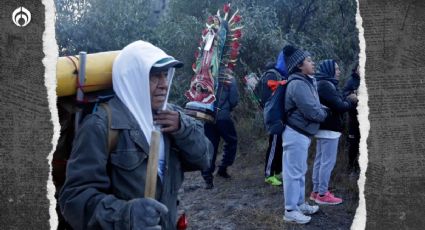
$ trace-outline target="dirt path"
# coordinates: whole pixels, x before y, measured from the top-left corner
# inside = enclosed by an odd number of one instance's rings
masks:
[[[264,164],[264,151],[254,151],[249,154],[239,154],[234,165],[228,170],[232,177],[229,181],[217,176],[214,180],[215,187],[211,190],[204,189],[204,182],[199,172],[186,173],[181,195],[181,203],[186,212],[189,222],[189,229],[224,229],[228,230],[239,229],[317,229],[349,229],[358,203],[358,194],[356,180],[350,178],[344,171],[345,160],[344,147],[345,143],[342,141],[337,163],[332,180],[331,188],[334,193],[344,199],[344,203],[336,206],[320,206],[320,211],[312,216],[312,221],[306,225],[285,224],[283,220],[283,188],[270,186],[264,182],[263,172]],[[309,158],[309,170],[306,177],[307,192],[311,192],[311,169],[314,147],[312,146]]]

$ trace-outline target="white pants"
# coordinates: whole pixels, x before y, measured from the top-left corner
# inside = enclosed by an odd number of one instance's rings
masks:
[[[319,194],[324,195],[328,191],[328,187],[331,174],[336,162],[337,153],[338,149],[339,137],[332,139],[321,138],[317,138],[316,154],[314,162],[312,178],[313,184],[313,192],[319,192]]]
[[[307,169],[307,163],[308,149],[311,143],[311,139],[303,134],[299,133],[288,126],[287,125],[282,135],[283,143],[283,179],[285,207],[286,210],[299,210],[298,206],[305,202],[305,176]]]

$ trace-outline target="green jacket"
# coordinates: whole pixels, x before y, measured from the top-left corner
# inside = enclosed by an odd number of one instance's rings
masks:
[[[65,183],[61,191],[59,201],[62,213],[66,220],[75,229],[132,229],[130,214],[130,200],[137,198],[142,198],[144,194],[147,162],[149,151],[149,146],[135,119],[123,103],[117,98],[113,98],[108,102],[112,116],[111,128],[119,131],[118,141],[115,150],[108,154],[107,145],[108,114],[100,107],[96,113],[88,115],[76,137],[67,167],[67,174]],[[177,195],[183,181],[183,171],[188,170],[202,170],[208,168],[213,149],[211,144],[205,136],[202,123],[180,112],[180,128],[177,132],[164,136],[166,166],[164,172],[163,184],[158,176],[157,181],[156,199],[168,207],[169,213],[161,219],[161,225],[163,229],[175,229],[177,214]],[[170,106],[174,111],[179,109],[175,106]]]

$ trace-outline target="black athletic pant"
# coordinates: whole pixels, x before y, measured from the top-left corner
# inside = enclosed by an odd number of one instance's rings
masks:
[[[202,172],[202,175],[206,181],[212,179],[212,175],[215,170],[215,163],[219,145],[221,137],[224,141],[223,152],[221,163],[219,167],[227,168],[227,167],[232,165],[235,159],[237,150],[237,135],[235,127],[233,122],[230,118],[225,120],[217,120],[215,124],[205,123],[204,128],[205,134],[210,140],[214,147],[214,154],[212,158],[211,167],[205,171]]]
[[[269,138],[269,144],[266,155],[265,162],[265,177],[267,177],[272,176],[276,174],[280,174],[282,171],[282,156],[283,152],[282,141],[282,135],[270,135]]]

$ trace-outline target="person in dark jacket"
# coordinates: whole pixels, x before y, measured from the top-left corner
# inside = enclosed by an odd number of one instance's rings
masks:
[[[359,169],[358,159],[359,151],[360,132],[359,127],[359,123],[357,117],[358,112],[357,111],[357,104],[349,110],[348,115],[348,133],[349,131],[348,140],[349,147],[348,150],[348,171],[352,173],[349,175],[358,175]],[[359,65],[357,62],[352,71],[351,76],[346,83],[345,88],[344,86],[343,93],[345,97],[351,94],[357,94],[358,89],[360,84]]]
[[[293,222],[301,224],[306,224],[312,219],[304,214],[313,214],[317,212],[319,208],[317,205],[312,206],[305,202],[305,176],[307,169],[307,162],[308,150],[311,142],[311,138],[319,129],[320,123],[324,121],[328,115],[328,111],[320,103],[317,91],[315,78],[313,77],[315,65],[308,52],[297,49],[292,46],[284,47],[285,60],[289,74],[285,99],[285,111],[287,118],[286,126],[283,132],[283,176],[285,209],[284,220],[288,222]]]
[[[186,115],[177,107],[169,104],[166,109],[162,110],[166,99],[170,80],[174,71],[170,68],[180,68],[183,64],[148,42],[136,41],[125,47],[114,61],[112,74],[113,88],[117,96],[108,102],[109,112],[101,107],[94,113],[87,116],[76,136],[68,163],[66,179],[60,194],[59,202],[62,213],[67,222],[75,229],[176,229],[177,215],[177,193],[183,181],[183,173],[186,169],[201,170],[209,167],[212,148],[210,141],[204,136],[203,124]],[[158,176],[155,199],[144,197],[149,150],[150,136],[156,125],[161,131],[158,158]],[[115,148],[109,153],[108,146],[108,131],[117,130],[118,136]]]
[[[338,64],[333,60],[329,59],[321,62],[319,66],[318,71],[315,76],[318,83],[318,92],[321,104],[327,107],[331,110],[331,115],[327,117],[325,121],[321,123],[318,131],[315,136],[317,139],[316,150],[316,154],[314,162],[312,178],[313,184],[313,190],[309,198],[319,204],[329,204],[333,205],[342,203],[342,199],[334,196],[328,189],[329,181],[332,171],[335,165],[338,148],[338,144],[343,128],[343,113],[346,112],[355,105],[357,98],[354,93],[345,99],[344,98],[338,89],[339,77],[341,73]]]
[[[234,123],[231,117],[231,113],[239,101],[239,97],[236,80],[232,77],[230,79],[218,82],[218,88],[216,95],[217,100],[213,103],[216,110],[216,119],[215,123],[205,123],[205,134],[214,146],[214,153],[211,162],[210,167],[201,172],[206,184],[205,189],[213,189],[213,174],[215,170],[215,163],[221,137],[224,140],[223,153],[222,159],[217,171],[217,175],[227,179],[231,178],[226,169],[233,164],[236,156],[237,148],[237,135]]]
[[[278,186],[282,185],[282,156],[283,152],[282,145],[282,134],[275,135],[269,135],[269,139],[268,146],[266,153],[265,164],[265,182],[270,184],[274,186]],[[269,99],[272,94],[272,90],[266,85],[269,80],[279,81],[287,78],[287,71],[283,51],[281,51],[278,56],[277,61],[266,64],[266,71],[263,76],[260,83],[261,91],[261,107],[264,108],[265,102]]]

